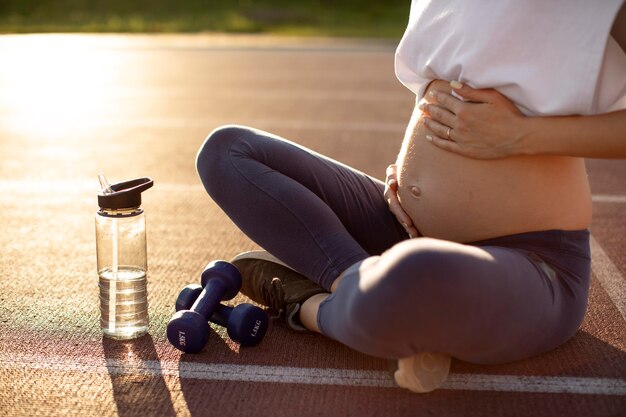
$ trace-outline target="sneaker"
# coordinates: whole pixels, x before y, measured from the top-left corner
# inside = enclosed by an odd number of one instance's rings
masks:
[[[405,388],[417,393],[425,393],[430,392],[441,386],[447,378],[450,369],[451,359],[449,355],[442,353],[432,353],[424,352],[398,361],[398,370],[394,373],[394,378],[396,382],[400,387]]]
[[[277,316],[284,320],[289,328],[297,332],[309,332],[299,321],[299,313],[302,303],[314,295],[327,292],[324,288],[314,283],[304,276],[289,267],[266,251],[252,251],[237,255],[230,262],[235,265],[242,275],[242,285],[241,292],[252,300],[273,310]]]

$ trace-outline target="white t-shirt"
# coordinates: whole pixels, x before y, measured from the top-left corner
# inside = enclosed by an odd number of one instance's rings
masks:
[[[611,27],[623,0],[413,0],[407,29],[396,51],[395,65],[397,78],[420,98],[426,85],[433,79],[456,80],[477,88],[494,88],[514,102],[525,115],[560,115],[601,113],[626,108],[626,55],[610,35]]]

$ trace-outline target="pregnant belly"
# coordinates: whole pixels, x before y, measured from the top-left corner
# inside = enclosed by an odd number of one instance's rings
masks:
[[[500,236],[524,232],[555,229],[574,230],[587,228],[591,219],[591,198],[583,159],[557,156],[522,156],[491,160],[478,160],[468,158],[439,149],[425,139],[427,130],[422,121],[421,112],[416,108],[398,159],[398,195],[402,206],[422,235],[460,242],[470,242]]]

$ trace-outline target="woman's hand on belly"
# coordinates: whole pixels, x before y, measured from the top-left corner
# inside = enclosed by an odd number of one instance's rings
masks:
[[[525,134],[522,128],[525,117],[514,104],[503,95],[492,89],[473,89],[466,85],[458,88],[460,83],[452,82],[453,92],[465,100],[459,99],[448,93],[431,88],[425,95],[425,100],[420,104],[420,108],[425,114],[425,124],[431,133],[428,138],[436,147],[475,159],[494,159],[526,154],[522,140]]]
[[[390,211],[395,215],[398,220],[403,226],[408,234],[411,238],[419,236],[418,230],[414,225],[412,220],[402,207],[397,194],[398,190],[397,167],[395,163],[387,167],[385,185],[384,196],[389,206]]]

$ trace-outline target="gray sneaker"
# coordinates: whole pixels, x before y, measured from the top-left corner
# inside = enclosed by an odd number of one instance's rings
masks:
[[[240,272],[242,276],[242,285],[241,292],[252,300],[273,310],[277,316],[284,320],[289,328],[297,332],[305,332],[309,331],[300,323],[299,314],[302,303],[314,295],[327,292],[326,290],[292,269],[266,251],[251,251],[242,253],[234,257],[231,262]]]

